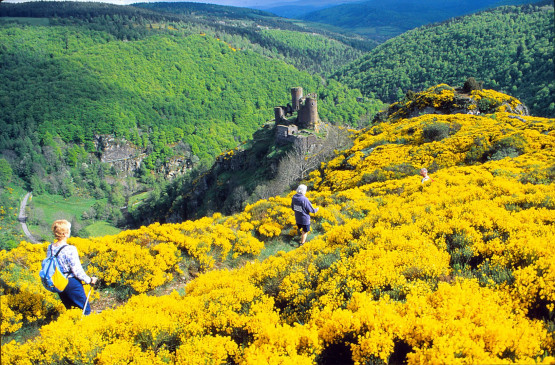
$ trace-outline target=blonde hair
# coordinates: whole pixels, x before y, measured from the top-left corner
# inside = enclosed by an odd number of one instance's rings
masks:
[[[71,224],[69,221],[65,220],[56,220],[52,225],[51,229],[56,239],[59,240],[69,237],[71,229]]]

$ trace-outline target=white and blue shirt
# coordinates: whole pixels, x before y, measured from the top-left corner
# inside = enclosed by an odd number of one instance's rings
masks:
[[[57,247],[54,247],[52,244],[48,246],[47,251],[47,257],[54,255],[63,247],[65,247],[58,256],[58,261],[63,273],[69,278],[74,277],[88,284],[92,280],[85,272],[80,261],[78,252],[76,247],[68,244],[64,243]]]

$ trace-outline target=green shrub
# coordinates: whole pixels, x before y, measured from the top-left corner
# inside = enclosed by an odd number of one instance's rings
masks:
[[[495,111],[501,104],[501,102],[497,100],[485,97],[484,97],[479,100],[477,104],[478,110],[482,113],[489,114],[495,112]]]
[[[484,161],[484,156],[488,150],[488,143],[483,137],[478,137],[474,139],[472,146],[466,154],[465,161],[468,165],[476,162]]]
[[[363,184],[370,184],[376,182],[382,182],[387,180],[387,176],[386,175],[383,171],[379,170],[375,170],[371,173],[365,173],[362,178],[361,180]]]
[[[512,158],[517,157],[525,152],[526,142],[520,135],[513,135],[501,139],[494,143],[489,153],[489,160],[500,160],[506,157],[510,157]]]
[[[436,123],[426,126],[423,130],[423,137],[426,142],[439,141],[449,136],[450,125],[446,123]]]
[[[490,285],[492,280],[496,284],[506,284],[510,285],[514,283],[514,277],[512,272],[510,268],[497,265],[491,265],[489,260],[487,260],[475,271],[475,275],[478,279],[483,285]]]
[[[315,263],[316,267],[321,271],[322,270],[328,269],[332,264],[341,259],[340,250],[338,249],[334,252],[320,255],[316,258]]]
[[[451,260],[450,263],[453,268],[458,268],[463,269],[469,264],[472,257],[473,257],[472,242],[470,238],[468,238],[464,232],[457,232],[447,236],[446,239],[447,246],[447,250],[451,256]]]
[[[474,90],[482,90],[483,84],[483,82],[479,82],[473,77],[469,77],[466,81],[463,86],[463,92],[468,93],[469,93]]]
[[[402,178],[407,176],[418,175],[419,171],[419,168],[414,166],[409,163],[406,162],[396,165],[389,166],[384,168],[384,170],[393,172],[393,174],[392,178],[397,179]]]
[[[502,149],[501,149],[492,154],[490,158],[492,160],[500,160],[504,158],[509,157],[514,158],[519,156],[520,155],[518,151],[513,147],[507,147]]]

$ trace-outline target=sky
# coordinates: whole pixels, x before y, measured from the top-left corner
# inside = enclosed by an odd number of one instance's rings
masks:
[[[222,5],[242,7],[265,7],[285,5],[289,3],[298,3],[297,5],[304,3],[309,3],[312,5],[329,3],[334,4],[338,4],[354,2],[359,2],[362,0],[307,0],[303,1],[295,0],[199,0],[187,0],[190,2],[208,3]],[[72,0],[75,1],[92,1],[103,2],[122,5],[126,5],[139,2],[156,2],[151,0]],[[28,0],[3,0],[7,3],[16,3],[30,1]],[[56,1],[67,1],[65,0],[53,0]]]

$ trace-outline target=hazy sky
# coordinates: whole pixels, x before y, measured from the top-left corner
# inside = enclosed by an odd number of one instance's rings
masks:
[[[359,2],[362,0],[307,0],[303,1],[297,0],[187,0],[191,2],[210,3],[214,4],[243,7],[257,7],[272,6],[285,5],[288,3],[308,3],[312,5],[330,3],[337,4],[353,2]],[[96,1],[124,5],[140,2],[156,2],[151,0],[72,0],[75,1]],[[34,1],[32,0],[3,0],[7,3],[13,3],[29,1]],[[67,1],[65,0],[54,0],[57,1]]]

